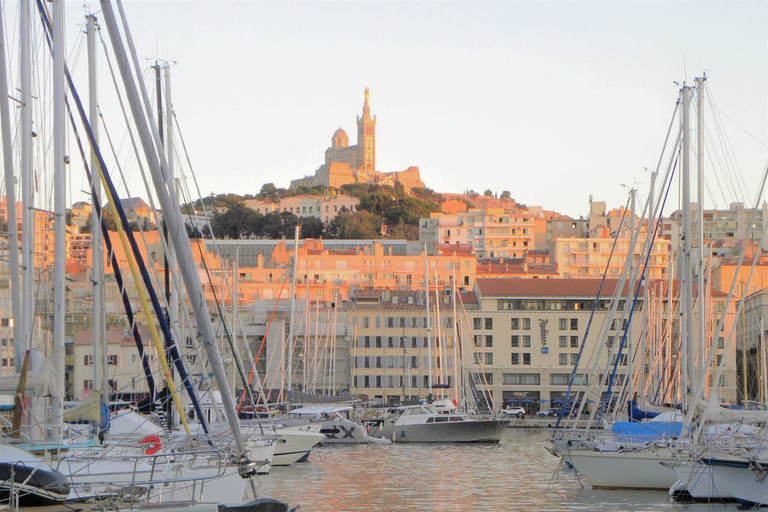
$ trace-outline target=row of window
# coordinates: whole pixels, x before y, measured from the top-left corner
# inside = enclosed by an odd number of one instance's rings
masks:
[[[373,324],[377,328],[382,328],[382,324],[387,328],[427,328],[427,320],[426,316],[401,317],[381,317],[379,316],[373,317],[373,323],[370,316],[362,316],[362,328],[371,328]],[[440,318],[441,323],[443,328],[449,329],[453,328],[453,317],[444,316]],[[354,316],[352,321],[353,325],[357,325],[358,318]],[[435,318],[431,320],[433,327],[435,324]]]
[[[385,388],[402,389],[405,384],[412,388],[429,388],[429,375],[424,375],[420,376],[416,375],[409,376],[397,375],[355,375],[353,378],[353,386],[357,388]],[[447,376],[447,384],[451,387],[453,383],[452,376]]]
[[[358,336],[357,341],[357,348],[399,348],[403,349],[410,348],[416,349],[421,348],[428,349],[428,342],[429,338],[424,336]],[[449,348],[453,346],[452,337],[445,337],[445,346]],[[435,339],[435,346],[440,347],[440,339]]]
[[[107,355],[107,364],[112,365],[118,365],[118,355]],[[93,355],[84,355],[84,365],[86,366],[93,365]],[[135,362],[136,360],[136,356],[137,355],[133,354],[131,359]]]
[[[425,368],[429,367],[429,356],[407,356],[356,356],[354,359],[355,368],[408,368],[412,369]],[[443,365],[441,356],[437,355],[432,358],[435,360],[435,367],[440,369]],[[446,359],[446,368],[453,369],[453,357],[449,355]]]
[[[531,330],[531,318],[518,318],[510,318],[510,330]],[[473,326],[474,330],[493,330],[493,318],[473,318]],[[559,330],[579,330],[579,323],[578,318],[559,318]]]

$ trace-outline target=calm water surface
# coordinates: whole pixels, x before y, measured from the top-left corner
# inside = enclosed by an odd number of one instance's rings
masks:
[[[700,512],[714,510],[728,512],[738,510],[737,505],[705,504],[679,504],[670,501],[665,492],[601,491],[581,487],[572,472],[562,472],[552,478],[560,462],[545,450],[549,433],[541,429],[508,429],[508,439],[500,445],[368,445],[323,447],[312,452],[310,462],[287,467],[273,468],[271,474],[256,479],[258,495],[282,500],[292,505],[301,505],[301,512],[324,512],[369,510],[460,511],[681,511]]]

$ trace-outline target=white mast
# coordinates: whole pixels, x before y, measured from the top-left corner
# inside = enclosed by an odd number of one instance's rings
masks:
[[[17,360],[17,368],[20,369],[24,355],[31,347],[31,341],[35,308],[33,292],[35,276],[34,243],[34,210],[32,210],[34,198],[34,178],[32,174],[32,154],[31,81],[30,0],[21,0],[20,53],[21,115],[21,154],[22,222],[22,337],[17,341],[20,349],[16,352]]]
[[[53,335],[53,363],[64,365],[65,305],[65,286],[66,196],[65,151],[66,126],[65,121],[64,57],[65,51],[65,19],[64,0],[54,0],[52,12],[53,58],[53,152],[54,192],[54,233],[55,237],[54,256],[54,312]],[[64,373],[57,371],[57,384],[52,395],[51,423],[54,427],[52,434],[54,439],[60,439],[62,434],[60,430],[63,423],[63,403]]]
[[[298,247],[299,231],[300,227],[297,222],[295,229],[292,281],[290,306],[289,317],[289,329],[286,359],[287,385],[286,390],[288,394],[290,403],[290,394],[292,390],[293,338],[294,340],[294,317],[296,290],[298,267]]]
[[[432,373],[432,343],[431,334],[432,330],[430,312],[429,289],[429,272],[427,250],[427,245],[425,242],[424,247],[425,275],[425,283],[426,305],[427,338],[428,358],[428,397],[430,401],[432,398],[433,378]]]
[[[628,266],[630,278],[626,303],[626,307],[631,307],[635,293],[635,287],[637,283],[634,265],[634,257],[636,249],[635,240],[636,240],[635,225],[636,199],[636,188],[630,190],[631,203],[630,210],[630,250],[628,254]],[[627,339],[627,388],[630,393],[630,399],[634,399],[635,390],[634,383],[633,361],[635,342],[633,337],[634,331],[634,321],[631,320],[628,322],[626,335]]]
[[[688,404],[688,395],[692,390],[690,379],[695,377],[695,356],[693,352],[692,279],[691,256],[692,245],[690,185],[690,142],[689,107],[691,92],[691,86],[683,85],[682,90],[682,170],[681,183],[682,193],[683,249],[681,261],[681,276],[682,284],[681,297],[682,301],[681,308],[682,320],[681,324],[682,344],[682,377],[681,381],[684,407],[685,411],[694,404]]]
[[[698,289],[697,299],[698,305],[698,357],[697,374],[701,374],[704,364],[706,329],[705,285],[704,268],[705,259],[704,250],[704,231],[703,226],[704,222],[703,207],[703,109],[703,87],[706,75],[704,77],[695,79],[697,86],[697,176],[698,218],[698,253],[697,257]]]
[[[93,287],[93,336],[94,388],[103,391],[108,391],[102,383],[106,384],[106,362],[107,358],[105,312],[103,242],[101,227],[101,221],[98,216],[96,205],[101,205],[101,181],[95,178],[91,183],[94,194],[91,200],[92,204],[91,221],[92,251],[93,258],[91,275]],[[88,15],[87,20],[87,42],[89,81],[89,116],[92,121],[91,126],[95,142],[99,142],[98,82],[97,78],[96,27],[96,19],[95,15]],[[95,154],[91,151],[90,168],[93,173],[97,167]]]
[[[9,255],[13,324],[13,335],[14,345],[22,342],[21,299],[21,292],[19,274],[19,246],[16,209],[16,181],[14,176],[12,138],[10,123],[11,114],[8,102],[9,95],[8,88],[8,74],[5,41],[5,25],[3,17],[3,9],[0,9],[0,130],[2,138],[4,173],[6,192],[6,202],[9,248]],[[17,352],[16,357],[21,356]]]

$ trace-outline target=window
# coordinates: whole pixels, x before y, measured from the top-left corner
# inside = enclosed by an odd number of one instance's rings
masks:
[[[578,320],[577,318],[574,318],[570,319],[570,330],[578,330]]]
[[[568,319],[564,318],[560,318],[559,321],[559,330],[567,330],[568,328]]]
[[[363,339],[363,348],[370,348],[370,336],[364,336]]]
[[[522,337],[523,347],[530,347],[531,345],[531,336],[529,335],[523,335]]]
[[[92,365],[93,363],[93,356],[91,355],[85,355],[84,358],[84,365],[87,366]]]
[[[474,343],[476,347],[481,347],[482,345],[482,335],[474,335]]]
[[[515,348],[520,346],[520,342],[519,338],[521,338],[517,335],[512,335],[511,338],[511,347]]]
[[[531,363],[531,354],[529,353],[523,353],[523,365],[530,365]]]
[[[482,329],[482,319],[480,318],[474,318],[473,321],[473,327],[475,330],[479,330]]]
[[[132,354],[131,356],[131,360],[132,362],[136,362],[137,358],[137,354]]]
[[[520,328],[519,318],[511,318],[511,329],[514,330],[519,330]]]
[[[578,336],[570,336],[570,347],[573,348],[577,348],[579,347],[579,343]]]
[[[721,364],[723,356],[721,355],[717,355],[717,357],[716,364],[718,368]]]
[[[394,348],[394,337],[390,336],[388,338],[388,348]]]
[[[483,375],[484,381],[483,383],[487,383],[487,385],[492,385],[493,383],[493,374],[491,373],[485,373]]]
[[[394,328],[395,326],[395,318],[393,317],[388,317],[387,320],[387,327],[390,328]]]
[[[565,373],[561,374],[550,374],[550,385],[568,385],[570,381],[571,375],[570,373],[566,374]],[[576,374],[574,377],[574,385],[587,385],[587,379],[584,374]]]
[[[567,336],[559,336],[559,347],[562,348],[566,348],[567,346]]]
[[[570,354],[570,364],[572,365],[576,365],[578,361],[578,355],[577,353],[574,353]]]
[[[493,363],[493,353],[487,352],[489,353],[485,353],[484,362],[487,365],[492,365]]]
[[[724,337],[718,337],[717,344],[717,349],[724,349]]]
[[[378,328],[376,329],[381,328],[381,317],[377,316],[376,318],[375,316],[375,327]]]
[[[375,348],[382,348],[382,337],[380,336],[376,336],[375,341]]]
[[[485,318],[485,329],[488,330],[489,330],[493,328],[493,319],[491,318]]]
[[[568,354],[564,353],[560,353],[562,354],[559,354],[559,365],[567,365],[567,360]]]
[[[485,338],[485,346],[488,347],[493,347],[493,336],[491,335],[486,335]]]
[[[540,374],[516,373],[503,373],[502,376],[502,381],[503,385],[540,385]]]
[[[530,318],[523,318],[522,321],[522,326],[523,330],[529,330],[531,329],[531,325]]]
[[[107,364],[110,365],[117,365],[118,361],[118,356],[116,355],[108,355],[107,358]]]
[[[93,380],[84,380],[84,389],[89,391],[93,389]]]
[[[519,365],[520,363],[519,353],[511,353],[511,364],[514,365]]]
[[[369,317],[365,316],[364,318],[363,316],[363,327],[366,328],[370,328],[370,321]]]

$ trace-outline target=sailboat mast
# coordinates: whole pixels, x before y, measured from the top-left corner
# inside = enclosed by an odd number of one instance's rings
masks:
[[[631,203],[630,210],[630,251],[628,255],[628,263],[629,275],[632,276],[631,283],[627,293],[628,300],[626,301],[627,307],[630,307],[630,297],[634,297],[635,293],[635,287],[638,281],[634,279],[635,275],[634,271],[634,258],[636,247],[634,242],[635,236],[636,188],[630,190]],[[634,384],[634,363],[633,359],[635,347],[634,330],[634,321],[630,320],[627,326],[627,388],[630,394],[630,399],[634,399],[636,391]]]
[[[105,312],[103,244],[101,221],[98,216],[96,204],[101,205],[101,181],[96,179],[91,183],[94,193],[92,198],[91,223],[92,255],[91,277],[93,285],[93,337],[94,389],[104,390],[103,383],[107,383],[106,372],[107,348],[105,342],[106,337]],[[97,77],[96,28],[96,18],[93,14],[86,17],[87,50],[89,77],[89,114],[94,140],[98,143],[99,138],[98,83]],[[91,152],[90,169],[97,169],[96,156]]]
[[[19,246],[16,209],[16,198],[11,129],[8,84],[8,73],[6,53],[6,44],[4,11],[0,8],[0,130],[2,138],[4,175],[6,190],[6,202],[9,248],[9,256],[13,327],[13,339],[15,344],[21,343],[22,338],[21,307],[21,292],[19,274]],[[21,356],[17,352],[16,357]]]
[[[696,144],[697,160],[697,187],[698,209],[697,213],[698,233],[698,252],[696,261],[698,277],[698,295],[697,299],[698,305],[698,356],[697,375],[701,374],[705,363],[704,356],[707,352],[705,344],[706,334],[705,282],[704,271],[705,256],[704,251],[704,226],[703,203],[704,198],[703,185],[703,88],[706,75],[695,78],[697,94],[697,140]]]
[[[292,376],[293,352],[295,305],[298,265],[298,244],[300,224],[295,225],[294,249],[292,275],[292,280],[291,295],[289,317],[289,329],[286,360],[287,384],[286,390],[290,397],[292,386]]]
[[[691,380],[695,375],[695,355],[693,351],[693,329],[692,300],[693,294],[691,256],[692,247],[690,163],[690,143],[689,108],[691,93],[691,87],[683,84],[682,91],[682,175],[681,179],[682,197],[683,244],[681,272],[682,289],[681,294],[682,302],[681,306],[682,360],[681,370],[682,374],[682,389],[684,409],[694,404],[688,404],[688,395],[692,390]]]
[[[54,255],[54,312],[53,335],[53,362],[63,365],[64,361],[65,315],[65,284],[66,194],[65,156],[66,123],[65,121],[64,74],[65,36],[65,19],[64,0],[54,0],[52,9],[53,35],[53,129],[54,215],[54,234],[55,238]],[[57,382],[52,395],[51,421],[54,439],[60,439],[62,434],[60,429],[63,423],[63,400],[64,376],[63,372],[55,372]]]
[[[428,401],[431,401],[432,397],[433,382],[432,369],[432,343],[431,334],[432,330],[430,312],[429,289],[429,271],[427,251],[427,245],[425,242],[424,247],[425,275],[426,312],[427,332],[428,364]]]
[[[31,342],[35,310],[33,291],[35,278],[34,237],[34,178],[32,174],[32,115],[31,75],[30,0],[20,0],[20,75],[21,97],[21,125],[20,129],[21,147],[20,162],[21,166],[22,210],[22,323],[22,337],[18,341],[20,349],[16,352],[17,368],[20,370],[24,355],[32,346]]]

